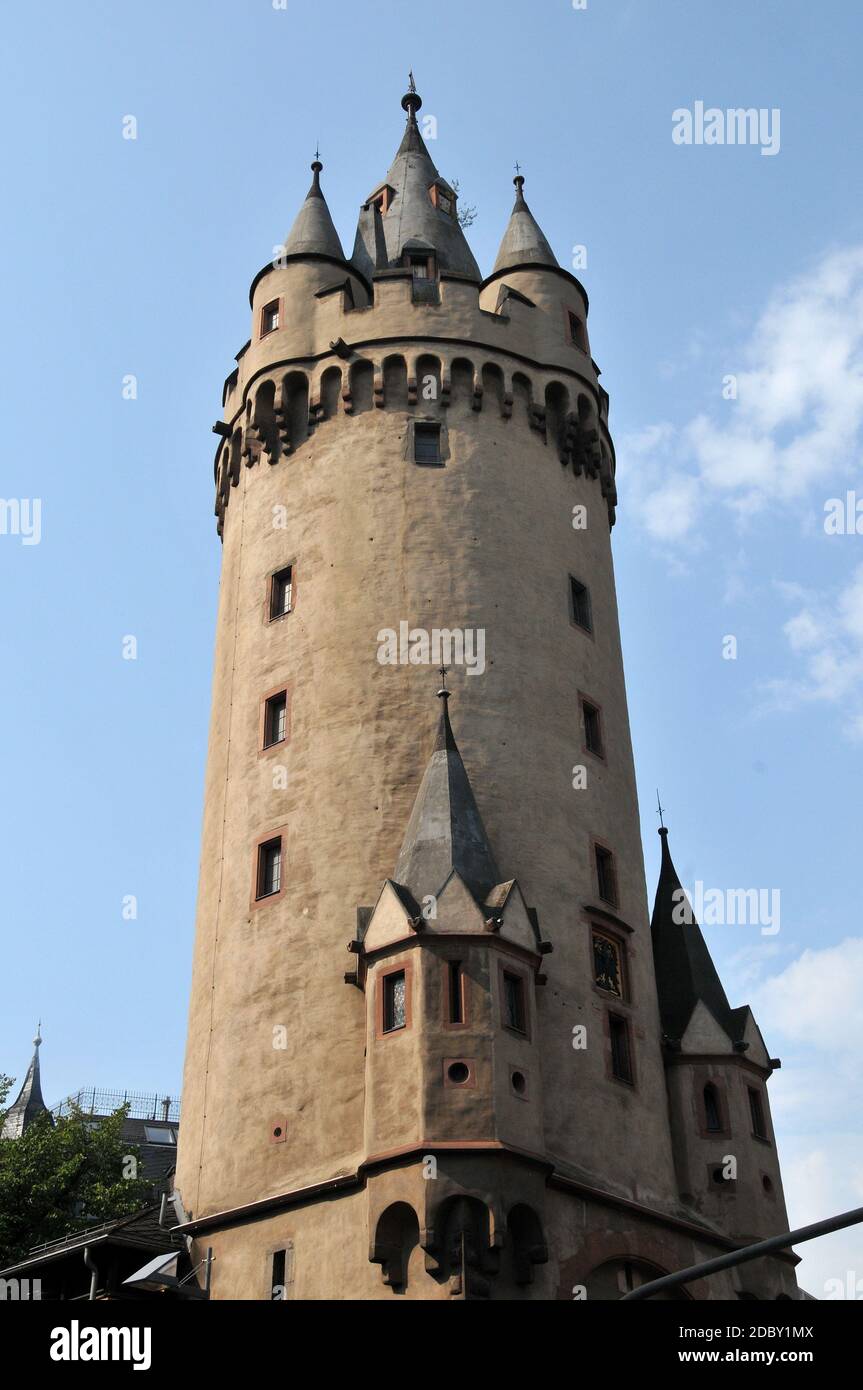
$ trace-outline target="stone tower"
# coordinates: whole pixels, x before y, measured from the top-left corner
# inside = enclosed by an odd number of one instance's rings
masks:
[[[386,1299],[618,1297],[635,1283],[725,1251],[750,1236],[782,1229],[785,1218],[763,1083],[771,1066],[750,1016],[729,1009],[701,941],[683,988],[673,983],[688,946],[664,931],[665,891],[655,916],[657,962],[675,978],[658,991],[651,940],[610,544],[616,497],[607,397],[589,349],[586,290],[557,260],[524,199],[522,176],[494,270],[483,279],[459,224],[456,192],[438,173],[419,131],[420,98],[410,84],[405,133],[389,171],[362,205],[353,253],[346,257],[320,187],[321,162],[281,254],[252,281],[250,337],[225,385],[215,464],[216,512],[223,548],[198,909],[177,1185],[198,1260],[211,1248],[214,1298]],[[697,1297],[794,1294],[793,1258],[766,1261],[690,1289]],[[764,1132],[754,1153],[743,1107],[746,1086],[757,1088]],[[733,1192],[711,1176],[725,1155],[738,1156]]]

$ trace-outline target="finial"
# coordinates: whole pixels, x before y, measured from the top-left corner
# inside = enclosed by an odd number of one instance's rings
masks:
[[[515,165],[516,175],[513,181],[517,191],[517,200],[521,200],[523,196],[522,192],[525,180],[521,172],[521,166],[517,160]]]
[[[667,829],[664,825],[664,809],[661,804],[659,791],[657,788],[657,811],[660,821],[660,825],[659,834],[667,834]]]
[[[40,1046],[42,1041],[41,1036],[41,1020],[40,1018],[37,1024],[36,1035],[33,1040],[33,1044],[36,1049]]]
[[[422,101],[417,91],[415,80],[412,70],[409,73],[409,90],[402,99],[401,104],[404,110],[408,112],[409,121],[415,121],[416,113],[422,106]]]
[[[441,688],[437,693],[438,697],[446,701],[449,699],[451,692],[447,689],[446,682],[446,677],[448,673],[448,669],[443,664],[438,670],[441,677],[442,684]]]

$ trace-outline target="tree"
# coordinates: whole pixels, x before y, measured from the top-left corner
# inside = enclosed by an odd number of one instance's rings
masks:
[[[457,208],[457,220],[459,224],[463,229],[472,225],[476,219],[477,215],[477,210],[475,206],[465,205],[466,206]],[[451,185],[458,200],[460,187],[458,180],[453,180]]]
[[[70,1113],[59,1118],[53,1126],[47,1113],[38,1117],[18,1139],[0,1139],[0,1269],[23,1257],[35,1245],[62,1238],[72,1233],[136,1211],[154,1199],[153,1183],[138,1176],[141,1167],[138,1149],[121,1138],[127,1107],[121,1107],[109,1116],[96,1119],[74,1106]]]

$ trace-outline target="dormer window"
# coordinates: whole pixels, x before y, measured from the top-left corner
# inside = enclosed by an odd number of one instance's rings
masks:
[[[455,215],[455,200],[452,192],[443,186],[438,184],[432,184],[429,190],[429,195],[434,206],[439,210],[451,217]]]
[[[385,186],[372,196],[369,201],[370,206],[377,207],[382,216],[386,214],[393,199],[394,193],[394,189],[388,185],[383,185]]]
[[[409,251],[405,253],[404,264],[411,269],[414,282],[427,282],[436,280],[436,259],[434,253]]]

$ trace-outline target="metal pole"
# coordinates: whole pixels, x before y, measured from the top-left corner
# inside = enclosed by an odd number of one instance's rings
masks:
[[[754,1260],[796,1244],[863,1222],[863,1206],[826,1220],[743,1247],[727,1254],[651,1281],[625,1294],[621,1301],[645,1300],[662,1291],[740,1264]]]

